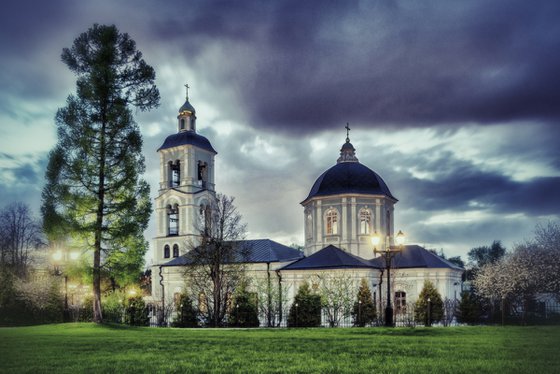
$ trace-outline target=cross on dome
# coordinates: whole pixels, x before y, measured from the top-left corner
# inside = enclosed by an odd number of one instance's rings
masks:
[[[342,147],[340,151],[340,156],[337,160],[337,163],[346,162],[358,162],[358,158],[355,155],[355,149],[351,143],[350,144],[349,133],[350,129],[349,124],[348,122],[345,127],[347,133],[346,140]]]
[[[187,82],[184,86],[185,86],[186,90],[186,100],[188,100],[188,91],[190,87]]]

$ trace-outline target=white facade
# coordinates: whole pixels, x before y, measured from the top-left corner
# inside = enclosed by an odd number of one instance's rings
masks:
[[[152,300],[167,303],[184,290],[185,284],[183,267],[164,265],[174,258],[185,254],[189,244],[197,242],[200,224],[215,197],[214,160],[216,153],[207,139],[196,133],[196,118],[194,109],[187,100],[178,112],[178,133],[169,136],[159,150],[160,164],[159,194],[155,201],[157,235],[154,239],[154,265],[152,269]],[[374,258],[370,237],[375,233],[388,239],[380,243],[379,249],[384,249],[388,245],[393,245],[395,204],[397,200],[390,192],[381,177],[359,162],[355,155],[355,150],[348,138],[342,147],[337,164],[325,172],[315,183],[308,197],[302,202],[304,217],[304,255],[308,258],[330,245],[365,260]],[[366,279],[380,307],[386,295],[386,276],[381,269],[371,267],[357,268],[334,268],[293,270],[284,268],[292,262],[249,263],[246,267],[249,278],[257,279],[269,278],[272,282],[278,282],[287,293],[287,304],[290,305],[300,285],[304,282],[309,282],[313,288],[318,279],[329,277],[346,277],[353,280],[356,291],[361,279]],[[410,267],[392,270],[392,295],[406,298],[407,304],[416,300],[426,280],[432,281],[443,298],[455,299],[459,297],[462,271],[456,267],[442,265],[437,267]]]

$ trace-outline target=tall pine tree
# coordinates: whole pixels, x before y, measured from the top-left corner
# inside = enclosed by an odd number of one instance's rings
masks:
[[[131,107],[146,111],[159,106],[159,91],[154,84],[155,72],[143,59],[134,42],[126,33],[120,33],[116,27],[96,24],[75,40],[71,48],[64,48],[61,59],[77,77],[77,92],[67,98],[67,105],[57,111],[58,142],[50,154],[46,175],[47,183],[43,191],[42,211],[45,230],[52,240],[64,236],[71,236],[93,251],[93,318],[95,322],[102,322],[100,295],[102,275],[112,277],[111,271],[140,271],[147,246],[142,234],[147,226],[151,209],[148,184],[139,177],[145,170],[144,159],[141,153],[142,140],[138,125],[134,122]]]

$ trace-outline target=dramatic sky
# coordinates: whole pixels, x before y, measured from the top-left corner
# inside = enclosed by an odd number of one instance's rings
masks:
[[[60,60],[61,51],[94,23],[114,24],[133,38],[149,64],[155,68],[162,106],[149,113],[135,113],[143,134],[147,171],[145,176],[155,196],[159,174],[157,149],[168,135],[176,131],[176,114],[184,99],[184,83],[191,85],[190,98],[197,111],[199,133],[209,138],[218,153],[216,160],[217,190],[234,196],[248,226],[248,238],[270,238],[286,244],[303,243],[303,210],[299,203],[306,197],[316,177],[335,163],[345,136],[344,124],[350,122],[350,137],[360,161],[381,175],[397,199],[395,226],[407,234],[409,242],[444,250],[447,255],[465,255],[470,248],[501,240],[508,247],[531,236],[535,224],[560,217],[560,1],[488,1],[221,1],[17,1],[4,2],[0,16],[0,206],[13,201],[27,201],[38,214],[47,154],[56,142],[55,112],[75,90],[75,77]],[[154,235],[153,221],[145,237]]]

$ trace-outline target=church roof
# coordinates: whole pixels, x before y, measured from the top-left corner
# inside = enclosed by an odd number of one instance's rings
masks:
[[[215,154],[217,153],[212,146],[210,142],[207,138],[192,131],[183,131],[178,133],[168,136],[158,151],[165,149],[176,147],[184,145],[193,145],[199,148],[206,150]]]
[[[396,200],[383,180],[379,175],[372,170],[358,162],[340,162],[335,165],[323,173],[315,182],[304,202],[316,196],[323,196],[334,195],[344,193],[369,194],[376,195],[384,195]]]
[[[396,268],[450,268],[456,270],[464,270],[464,269],[450,262],[418,245],[405,245],[403,250],[394,256],[392,265]],[[378,257],[368,261],[378,268],[385,268],[385,260],[380,257]]]
[[[238,252],[234,262],[252,263],[285,262],[297,260],[303,257],[303,254],[298,250],[268,239],[257,239],[255,240],[243,240],[231,242],[227,242],[234,245]],[[164,264],[163,266],[183,266],[191,264],[192,262],[187,253]]]
[[[193,114],[195,114],[195,108],[192,106],[187,98],[184,104],[180,107],[179,112],[180,113],[187,111]]]
[[[348,268],[375,268],[376,266],[366,260],[351,254],[333,245],[330,245],[307,257],[303,258],[282,268],[281,270],[296,270],[319,269]]]

